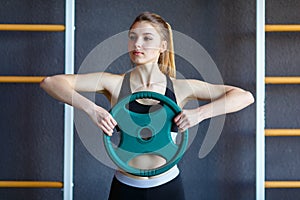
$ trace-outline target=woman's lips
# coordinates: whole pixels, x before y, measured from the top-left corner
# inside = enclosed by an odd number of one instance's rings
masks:
[[[144,53],[140,51],[133,51],[133,54],[139,56],[137,55],[142,55]]]

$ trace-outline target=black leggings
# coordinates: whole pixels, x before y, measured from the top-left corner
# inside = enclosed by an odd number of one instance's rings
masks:
[[[175,200],[184,200],[184,194],[183,187],[180,175],[179,174],[176,178],[169,182],[159,186],[150,188],[138,188],[126,185],[117,180],[115,177],[113,179],[109,196],[109,200],[166,200],[170,199]]]

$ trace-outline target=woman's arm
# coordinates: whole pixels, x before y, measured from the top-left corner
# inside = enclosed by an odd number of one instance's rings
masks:
[[[116,124],[116,122],[108,112],[103,108],[97,105],[93,102],[78,93],[81,92],[87,92],[106,91],[106,84],[108,80],[114,80],[110,74],[102,73],[91,73],[93,74],[79,75],[59,75],[47,77],[42,81],[40,85],[49,95],[58,100],[73,106],[78,109],[82,110],[87,113],[94,123],[107,134],[111,135],[113,129]],[[101,81],[98,80],[101,79]]]
[[[174,120],[178,127],[180,131],[182,131],[195,125],[206,119],[221,115],[238,111],[248,106],[254,102],[254,98],[250,92],[233,86],[223,85],[215,85],[196,80],[186,80],[185,83],[177,84],[176,91],[181,92],[185,95],[181,96],[182,100],[182,104],[184,104],[188,101],[193,99],[196,100],[205,100],[210,102],[195,109],[187,110],[183,110],[183,112],[176,116]]]

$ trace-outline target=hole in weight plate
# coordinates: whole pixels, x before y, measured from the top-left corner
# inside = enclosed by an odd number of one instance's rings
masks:
[[[152,131],[151,129],[147,128],[142,128],[139,134],[140,139],[143,141],[147,141],[151,140],[153,136]]]

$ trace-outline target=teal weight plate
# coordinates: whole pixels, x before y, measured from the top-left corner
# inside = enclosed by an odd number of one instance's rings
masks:
[[[166,96],[153,92],[143,91],[141,92],[137,92],[130,95],[118,102],[111,110],[111,114],[117,122],[120,130],[120,141],[117,146],[113,146],[111,140],[111,136],[104,135],[104,145],[109,156],[118,167],[128,173],[139,176],[152,176],[160,174],[170,169],[180,161],[186,149],[188,141],[188,130],[182,133],[181,141],[178,145],[173,142],[171,135],[171,128],[174,117],[182,111],[176,103]],[[141,169],[130,166],[128,162],[139,155],[152,154],[160,156],[166,160],[165,164],[157,168],[151,169]],[[127,107],[129,103],[138,99],[142,99],[144,98],[157,100],[162,103],[160,108],[151,112],[145,114],[137,113],[130,111]]]

